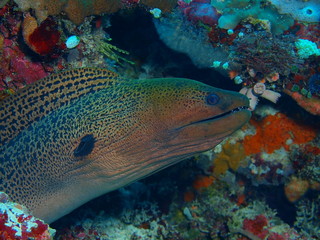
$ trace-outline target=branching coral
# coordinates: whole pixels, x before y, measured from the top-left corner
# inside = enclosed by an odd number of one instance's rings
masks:
[[[320,196],[319,194],[317,198],[311,200],[305,199],[299,202],[297,206],[298,207],[296,220],[295,225],[299,230],[300,228],[302,232],[308,236],[313,239],[319,239],[320,237],[320,223],[319,219],[320,209],[319,203],[320,201]]]

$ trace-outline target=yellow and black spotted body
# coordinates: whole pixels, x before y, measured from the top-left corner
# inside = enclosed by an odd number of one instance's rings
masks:
[[[43,79],[0,102],[0,191],[5,191],[13,200],[26,206],[36,216],[50,222],[68,213],[82,204],[100,195],[118,188],[175,163],[198,152],[208,150],[217,144],[224,138],[242,126],[250,117],[250,113],[247,109],[248,99],[240,94],[219,89],[191,80],[174,78],[160,79],[129,80],[121,78],[116,74],[107,70],[85,68],[63,72]]]

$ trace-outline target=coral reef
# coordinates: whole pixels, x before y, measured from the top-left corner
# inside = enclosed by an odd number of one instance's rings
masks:
[[[288,36],[273,36],[269,33],[265,32],[254,32],[246,34],[241,38],[235,40],[228,58],[232,65],[231,69],[235,70],[242,79],[251,78],[258,80],[251,80],[254,81],[265,79],[266,82],[274,82],[276,81],[271,79],[274,74],[278,74],[284,77],[288,77],[293,67],[299,67],[299,61],[295,58],[294,46],[292,43],[292,37]]]
[[[52,19],[48,18],[45,20],[38,26],[36,19],[29,14],[26,14],[23,21],[22,25],[23,37],[26,44],[36,53],[43,56],[51,54],[51,58],[60,51],[66,47],[62,42],[60,36],[61,36],[60,32],[56,28],[57,25]]]
[[[320,115],[320,99],[318,98],[309,98],[305,96],[298,92],[293,92],[286,89],[284,92],[293,98],[298,104],[300,106],[308,112],[314,115]]]
[[[48,75],[48,73],[52,71],[52,67],[48,64],[33,59],[25,53],[19,44],[19,33],[21,29],[22,22],[21,21],[22,14],[19,12],[15,12],[11,6],[5,6],[0,13],[4,16],[0,22],[0,51],[1,55],[0,68],[0,99],[16,91],[16,90],[34,82]]]
[[[188,4],[182,1],[178,2],[179,4],[180,9],[182,10],[184,15],[186,16],[188,20],[194,23],[203,23],[212,26],[216,24],[220,16],[220,15],[214,7],[210,4],[210,0],[194,0]]]
[[[0,191],[0,239],[11,240],[24,240],[28,239],[41,240],[49,240],[54,238],[55,231],[42,221],[30,215],[24,207],[16,203],[11,202],[8,196],[4,193]]]
[[[310,240],[319,239],[320,144],[318,123],[320,114],[320,52],[319,3],[315,0],[304,1],[296,0],[223,0],[109,0],[37,0],[0,1],[0,100],[20,89],[55,71],[88,66],[113,69],[121,75],[146,77],[155,76],[185,77],[190,69],[184,68],[181,59],[190,59],[189,67],[199,68],[191,77],[214,85],[218,82],[225,88],[240,91],[249,98],[253,117],[249,124],[215,148],[200,154],[177,166],[108,195],[104,199],[77,211],[73,216],[62,219],[55,239],[150,239],[185,240],[219,239],[234,240],[263,239]],[[5,194],[0,193],[0,239],[51,239],[52,232],[47,225],[22,211],[21,206],[10,202]],[[136,20],[142,18],[153,23],[160,38],[170,49],[165,48],[156,35],[150,39],[141,33],[155,34],[140,21],[131,25],[140,31],[133,33],[142,38],[132,40],[131,32],[120,27],[113,27],[114,19],[127,18],[138,13]],[[77,36],[77,45],[66,49],[63,42],[70,36]],[[145,57],[134,48],[137,41],[144,44]],[[208,73],[216,71],[225,75],[208,79]],[[114,38],[113,32],[123,32],[122,42]],[[286,95],[290,96],[299,106],[291,107]],[[161,48],[161,53],[149,49],[155,46]],[[281,197],[264,189],[272,190],[276,189]],[[179,73],[172,71],[173,65],[179,69]],[[292,112],[300,106],[304,111]],[[164,62],[165,67],[159,67],[159,62]],[[157,45],[146,45],[158,41]],[[123,42],[131,42],[130,47]],[[274,198],[275,206],[269,198]],[[174,51],[179,57],[173,56]]]
[[[175,51],[184,53],[188,55],[191,59],[195,65],[202,68],[211,66],[212,62],[216,60],[224,61],[227,57],[227,52],[222,48],[213,48],[211,44],[208,41],[208,37],[206,34],[206,32],[201,29],[197,29],[189,22],[186,19],[181,13],[180,11],[176,11],[166,18],[154,19],[154,23],[161,40],[169,47]]]
[[[90,1],[82,0],[45,0],[37,1],[36,4],[32,1],[19,0],[15,0],[19,7],[22,11],[26,11],[31,8],[35,10],[36,15],[37,19],[41,22],[45,20],[49,15],[59,15],[62,11],[66,13],[69,19],[74,23],[79,25],[83,22],[85,17],[96,14],[107,13],[112,13],[120,9],[121,5],[121,2],[117,0],[107,0],[109,1],[101,0]]]
[[[309,188],[309,183],[307,180],[299,179],[295,177],[293,177],[290,181],[290,182],[285,185],[284,191],[287,198],[290,202],[294,202],[298,200],[306,193]]]
[[[244,0],[239,1],[235,0],[230,0],[222,1],[214,0],[210,2],[215,8],[223,14],[219,19],[218,24],[219,28],[229,29],[233,29],[242,21],[249,17],[260,19],[265,19],[269,22],[272,33],[279,34],[286,30],[293,25],[294,21],[290,16],[286,15],[282,15],[277,12],[272,6],[264,6],[264,2],[259,0],[252,1]]]
[[[51,15],[56,15],[60,14],[64,12],[67,16],[74,24],[79,25],[84,21],[85,17],[92,15],[99,15],[105,13],[113,13],[119,10],[125,6],[125,1],[113,0],[96,0],[92,1],[82,0],[45,0],[37,1],[35,5],[33,1],[19,0],[15,0],[19,7],[22,11],[26,11],[30,9],[34,9],[36,14],[37,19],[41,22]],[[172,0],[163,0],[159,1],[149,0],[142,0],[137,2],[145,5],[151,7],[156,7],[164,10],[165,11],[169,11],[176,5],[176,1]]]
[[[319,196],[312,199],[305,199],[301,201],[297,204],[298,209],[297,212],[297,216],[295,224],[294,222],[295,227],[296,227],[300,230],[307,236],[311,239],[316,239],[320,238],[320,225],[319,218],[320,208],[319,203],[320,199],[320,195],[317,195]]]
[[[224,173],[229,169],[236,171],[246,156],[244,150],[243,145],[239,142],[232,144],[228,142],[222,145],[222,151],[216,155],[214,159],[213,172],[216,175],[220,175]]]
[[[311,141],[317,136],[317,131],[309,126],[306,126],[296,122],[285,115],[281,113],[276,114],[267,116],[259,121],[252,119],[251,122],[256,128],[256,133],[252,135],[245,136],[244,141],[244,148],[247,155],[259,153],[263,151],[270,154],[277,150],[281,148],[288,150],[295,144],[303,144]]]
[[[320,22],[320,5],[318,1],[316,0],[303,1],[295,0],[269,0],[279,11],[280,13],[285,14],[289,14],[295,19],[304,22]]]

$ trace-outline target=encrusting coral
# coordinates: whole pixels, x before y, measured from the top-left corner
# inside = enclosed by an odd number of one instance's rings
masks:
[[[314,139],[317,135],[317,131],[311,127],[300,124],[289,118],[285,114],[281,113],[278,113],[274,115],[269,115],[259,121],[252,119],[251,122],[256,128],[256,132],[255,135],[249,135],[245,136],[244,141],[244,147],[246,155],[254,154],[263,151],[270,154],[276,150],[282,147],[286,150],[290,149],[291,144],[301,144],[306,143]]]
[[[216,175],[220,175],[225,173],[229,168],[233,170],[237,170],[240,165],[241,161],[246,157],[244,149],[241,143],[239,142],[232,144],[228,142],[223,145],[222,150],[219,154],[217,154],[214,160],[214,164],[213,173]]]

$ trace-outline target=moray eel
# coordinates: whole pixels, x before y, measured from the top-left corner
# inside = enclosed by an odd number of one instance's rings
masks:
[[[218,89],[193,80],[173,78],[136,80],[123,79],[116,74],[107,70],[86,68],[66,71],[43,79],[0,102],[0,190],[8,193],[14,201],[24,205],[37,217],[50,223],[95,197],[124,186],[195,154],[212,148],[247,122],[251,115],[248,106],[248,99],[239,93]]]

